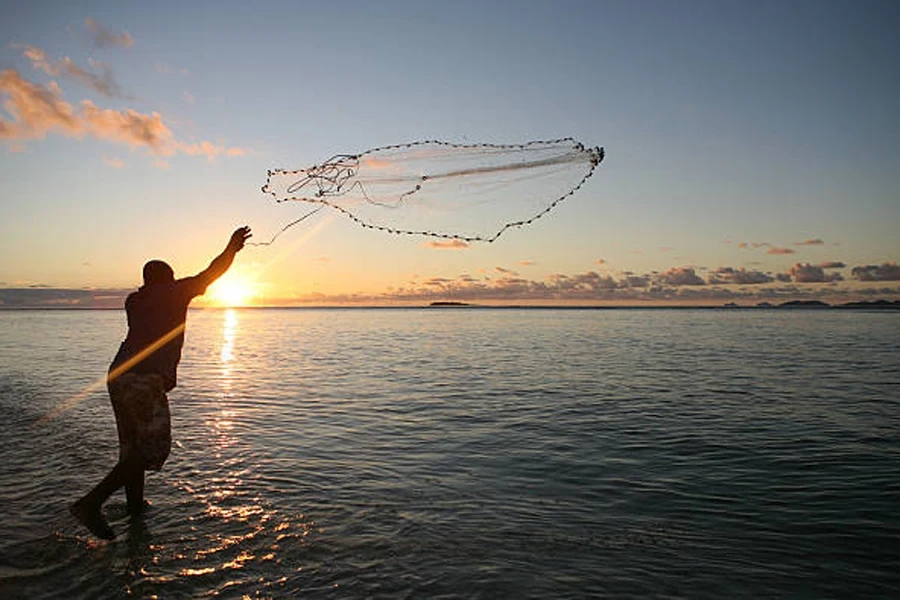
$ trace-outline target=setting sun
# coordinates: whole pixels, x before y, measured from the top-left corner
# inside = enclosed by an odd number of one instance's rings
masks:
[[[230,307],[235,307],[246,306],[252,298],[256,295],[253,284],[235,275],[227,274],[209,288],[207,295],[211,303],[217,306]]]

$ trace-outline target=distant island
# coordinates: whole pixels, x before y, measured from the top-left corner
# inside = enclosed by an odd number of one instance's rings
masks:
[[[881,299],[872,301],[855,301],[833,305],[819,300],[795,300],[789,301],[775,305],[768,302],[761,302],[753,306],[741,306],[732,302],[724,305],[723,308],[763,308],[786,309],[798,308],[807,309],[877,309],[900,310],[900,300],[889,301]]]
[[[643,305],[621,306],[557,305],[481,305],[458,301],[432,301],[427,307],[444,308],[485,308],[568,309],[696,309],[732,310],[765,309],[863,309],[900,310],[900,300],[891,301],[883,299],[871,301],[855,301],[838,304],[831,304],[818,300],[793,300],[775,304],[765,301],[752,305],[743,305],[733,302],[729,302],[722,305]]]

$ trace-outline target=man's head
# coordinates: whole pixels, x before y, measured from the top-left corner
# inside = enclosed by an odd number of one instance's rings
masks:
[[[170,283],[174,281],[174,273],[171,267],[163,261],[159,260],[151,260],[146,263],[143,268],[143,278],[145,286],[151,286],[161,284]]]

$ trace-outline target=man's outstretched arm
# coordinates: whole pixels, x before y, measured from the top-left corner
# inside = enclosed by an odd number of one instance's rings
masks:
[[[245,226],[239,228],[233,232],[229,241],[226,247],[221,254],[214,258],[208,267],[195,277],[206,286],[210,285],[225,273],[231,266],[236,255],[244,246],[247,239],[251,237],[250,227]]]

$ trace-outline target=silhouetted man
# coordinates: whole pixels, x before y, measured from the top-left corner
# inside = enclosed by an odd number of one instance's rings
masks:
[[[98,485],[70,507],[72,514],[96,536],[113,540],[115,534],[101,513],[102,504],[119,488],[125,487],[129,513],[134,517],[143,511],[144,470],[159,471],[169,454],[171,442],[170,417],[166,393],[175,387],[177,366],[180,360],[188,305],[194,297],[204,294],[207,287],[226,272],[250,235],[250,227],[242,227],[234,231],[224,251],[203,271],[196,276],[175,280],[172,268],[163,261],[151,260],[143,266],[144,285],[128,296],[125,303],[129,331],[110,366],[107,384],[116,419],[120,449],[118,462]]]

